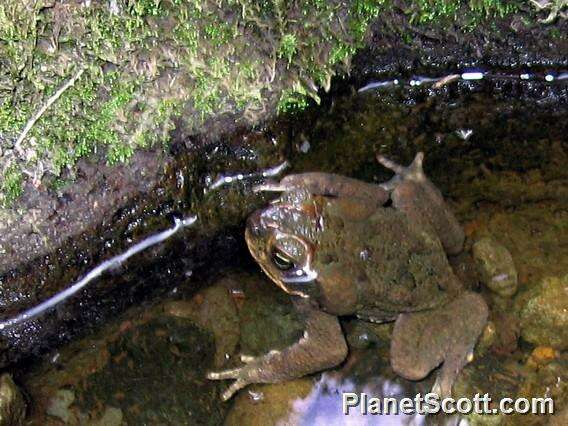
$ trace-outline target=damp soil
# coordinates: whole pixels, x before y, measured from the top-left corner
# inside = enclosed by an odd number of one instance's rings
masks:
[[[568,351],[522,339],[519,309],[544,279],[561,279],[568,274],[568,112],[565,83],[490,79],[454,82],[441,88],[399,86],[358,93],[360,76],[340,85],[316,107],[277,120],[253,132],[239,131],[216,146],[204,147],[183,179],[174,173],[168,178],[177,179],[178,201],[158,210],[143,202],[106,224],[115,245],[100,237],[97,247],[110,247],[50,274],[49,259],[43,260],[47,287],[55,276],[61,288],[109,254],[117,252],[157,227],[167,227],[173,215],[198,213],[197,225],[147,254],[136,257],[66,305],[20,329],[5,333],[4,362],[27,394],[31,424],[278,424],[309,424],[319,420],[331,423],[341,418],[340,391],[363,390],[402,397],[431,389],[434,374],[420,382],[408,382],[394,375],[388,364],[390,325],[373,325],[347,318],[342,323],[351,351],[346,363],[332,371],[282,384],[250,386],[226,404],[218,397],[227,384],[207,381],[205,371],[237,364],[238,353],[257,354],[285,347],[301,335],[301,323],[285,295],[264,276],[248,255],[242,236],[246,214],[267,202],[265,196],[252,193],[250,186],[261,179],[242,180],[206,194],[201,189],[221,176],[258,171],[288,159],[291,172],[318,171],[338,173],[371,182],[382,182],[391,175],[374,161],[378,152],[401,163],[409,163],[418,150],[426,152],[425,172],[441,190],[467,232],[466,252],[477,239],[490,236],[510,251],[519,276],[519,290],[511,299],[499,299],[472,277],[467,284],[483,294],[490,305],[496,338],[464,371],[454,389],[458,395],[489,392],[492,396],[553,396],[558,416],[468,417],[474,424],[548,424],[567,410]],[[452,419],[430,416],[426,424],[445,424]],[[127,227],[129,214],[139,217],[138,227]],[[38,299],[53,291],[54,287],[32,294]],[[399,424],[409,424],[410,418],[390,419]]]

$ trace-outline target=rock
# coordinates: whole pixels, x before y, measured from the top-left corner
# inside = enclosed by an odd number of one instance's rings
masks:
[[[137,307],[97,333],[60,349],[56,357],[37,363],[26,375],[23,381],[35,406],[28,420],[30,424],[61,424],[101,426],[151,424],[193,424],[194,419],[207,419],[208,424],[220,424],[229,405],[220,403],[219,394],[223,384],[205,379],[205,373],[213,368],[215,344],[212,334],[190,320],[165,314],[163,304],[152,307]]]
[[[124,416],[121,409],[113,407],[107,407],[102,416],[99,420],[91,423],[91,426],[119,426],[123,425],[123,418]]]
[[[479,338],[478,342],[475,348],[475,353],[476,357],[481,357],[485,355],[489,349],[495,342],[497,333],[495,325],[492,321],[488,321],[482,333]]]
[[[554,348],[547,346],[537,346],[533,351],[527,362],[528,367],[536,368],[540,366],[545,365],[558,358],[559,354]]]
[[[241,425],[245,426],[295,424],[289,422],[289,417],[295,402],[308,396],[313,387],[313,380],[309,378],[303,378],[281,383],[266,385],[253,385],[242,391],[237,396],[235,402],[224,423],[226,426]]]
[[[517,349],[520,332],[519,320],[515,315],[509,312],[499,312],[498,310],[493,312],[492,319],[496,329],[496,337],[492,347],[492,352],[501,355],[510,355]]]
[[[214,366],[219,367],[223,365],[226,360],[227,355],[233,354],[240,338],[239,320],[237,310],[234,301],[226,288],[222,284],[207,288],[195,295],[190,301],[180,300],[170,302],[165,305],[164,310],[168,314],[176,317],[190,319],[202,328],[212,333],[215,337],[215,345],[216,349]]]
[[[568,349],[568,275],[561,278],[555,277],[544,278],[541,283],[529,291],[526,301],[520,310],[520,315],[521,335],[524,340],[533,344],[541,346],[549,346],[558,350],[564,350]]]
[[[74,413],[70,412],[70,408],[73,403],[75,399],[75,394],[72,390],[66,389],[59,389],[56,393],[50,400],[47,409],[47,414],[53,417],[59,418],[64,423],[69,423],[71,419],[75,419]]]
[[[206,380],[205,372],[211,369],[213,364],[214,344],[212,336],[186,319],[163,315],[139,324],[135,323],[111,341],[107,347],[110,357],[109,363],[102,369],[89,375],[75,387],[76,402],[72,405],[83,413],[88,413],[90,419],[110,425],[122,416],[125,424],[187,424],[188,419],[206,419],[212,424],[220,424],[223,407],[219,405],[217,383]]]
[[[473,246],[473,256],[476,262],[482,283],[493,292],[503,297],[511,297],[516,293],[518,285],[517,271],[510,253],[505,247],[491,238],[487,237],[476,242]]]
[[[563,426],[567,424],[568,424],[568,407],[565,407],[563,410],[557,413],[551,417],[549,422],[548,425],[551,426]]]
[[[22,394],[9,374],[3,374],[0,378],[0,426],[16,426],[23,425],[26,411],[26,405]]]
[[[477,290],[479,287],[480,279],[476,264],[471,254],[465,251],[457,255],[451,256],[448,259],[455,274],[465,288],[471,290]]]

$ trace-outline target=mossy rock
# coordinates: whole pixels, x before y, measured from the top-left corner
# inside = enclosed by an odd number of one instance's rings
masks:
[[[486,237],[476,242],[473,246],[473,256],[476,262],[483,284],[493,292],[503,297],[511,297],[516,293],[518,285],[518,280],[517,271],[511,255],[507,248],[493,239]]]
[[[536,286],[530,290],[526,297],[526,301],[520,310],[521,335],[524,340],[533,344],[543,346],[550,346],[559,350],[564,350],[568,349],[568,274],[563,277],[549,277],[544,279]]]
[[[302,378],[286,382],[267,385],[259,385],[249,386],[248,392],[242,392],[238,395],[232,408],[228,414],[224,424],[228,426],[239,425],[245,426],[290,424],[288,420],[293,407],[294,402],[307,397],[312,389],[314,384],[312,378]]]
[[[23,425],[26,412],[26,406],[24,398],[21,392],[18,388],[9,374],[3,374],[0,378],[0,426],[16,426]]]

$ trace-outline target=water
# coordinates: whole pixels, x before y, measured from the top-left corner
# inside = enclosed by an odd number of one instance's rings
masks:
[[[500,298],[480,288],[491,308],[495,332],[494,343],[465,368],[454,388],[457,395],[489,392],[494,398],[506,396],[553,396],[558,412],[567,407],[568,352],[556,351],[548,359],[534,352],[535,345],[521,338],[520,311],[543,280],[568,275],[568,109],[560,86],[553,87],[540,80],[459,80],[435,90],[426,85],[377,85],[373,90],[357,91],[360,87],[346,85],[325,99],[320,107],[276,121],[261,131],[267,141],[274,140],[290,165],[290,172],[309,171],[333,172],[379,183],[390,177],[390,173],[375,162],[378,153],[408,164],[418,150],[426,152],[425,171],[442,192],[462,223],[468,238],[465,249],[470,250],[472,242],[489,234],[511,252],[519,277],[519,291],[512,299]],[[285,347],[302,335],[302,324],[285,295],[263,276],[240,243],[229,268],[218,267],[205,274],[184,273],[185,281],[166,284],[175,290],[125,312],[96,333],[55,350],[46,360],[25,369],[17,378],[31,397],[32,424],[56,424],[65,417],[70,424],[97,422],[104,424],[301,424],[342,424],[341,391],[363,390],[402,397],[428,392],[434,381],[433,374],[420,383],[403,380],[391,371],[388,356],[391,325],[373,325],[347,318],[342,323],[351,351],[345,364],[327,373],[280,384],[248,386],[228,403],[220,403],[219,394],[228,384],[205,380],[205,372],[235,362],[238,354],[256,355]],[[536,416],[469,416],[465,418],[432,416],[367,417],[354,413],[349,424],[457,424],[545,424],[547,420]],[[248,170],[228,170],[210,181],[221,191],[231,191],[243,182]]]

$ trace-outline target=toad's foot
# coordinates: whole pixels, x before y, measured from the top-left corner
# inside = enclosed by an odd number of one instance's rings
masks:
[[[302,300],[297,300],[296,305],[300,311],[306,315],[306,330],[302,338],[295,344],[281,351],[272,351],[261,357],[240,356],[245,365],[237,368],[216,372],[210,372],[206,375],[209,379],[216,380],[234,379],[235,380],[222,395],[222,400],[228,400],[236,392],[249,384],[256,383],[274,383],[296,378],[337,365],[343,361],[347,354],[347,346],[338,321],[336,317],[310,307],[308,303]]]
[[[488,311],[486,303],[478,293],[466,292],[448,304],[434,310],[411,313],[401,314],[395,324],[391,346],[391,364],[396,373],[410,380],[420,380],[427,376],[431,370],[443,363],[438,373],[437,379],[432,391],[443,397],[451,396],[452,387],[455,380],[465,365],[471,360],[474,346],[487,321]]]
[[[263,371],[270,363],[271,359],[275,358],[279,355],[279,351],[272,351],[263,356],[256,357],[241,355],[240,359],[245,365],[237,368],[229,369],[217,372],[211,372],[207,373],[207,378],[211,380],[215,380],[236,379],[223,393],[221,397],[223,401],[230,399],[236,392],[249,384],[256,383],[262,383],[276,381],[275,378]]]
[[[415,157],[412,163],[407,167],[402,166],[382,156],[377,156],[377,160],[383,165],[396,173],[392,179],[380,185],[384,190],[389,192],[394,206],[397,210],[402,211],[411,221],[422,224],[433,231],[442,244],[446,253],[451,255],[460,253],[463,247],[465,236],[459,223],[444,200],[442,194],[424,173],[423,168],[424,153],[419,152]]]
[[[426,177],[423,171],[424,152],[418,152],[410,165],[406,167],[402,166],[383,156],[377,155],[377,161],[385,167],[395,172],[395,176],[389,181],[378,185],[389,192],[393,191],[402,181],[409,180],[419,182],[425,181]]]

